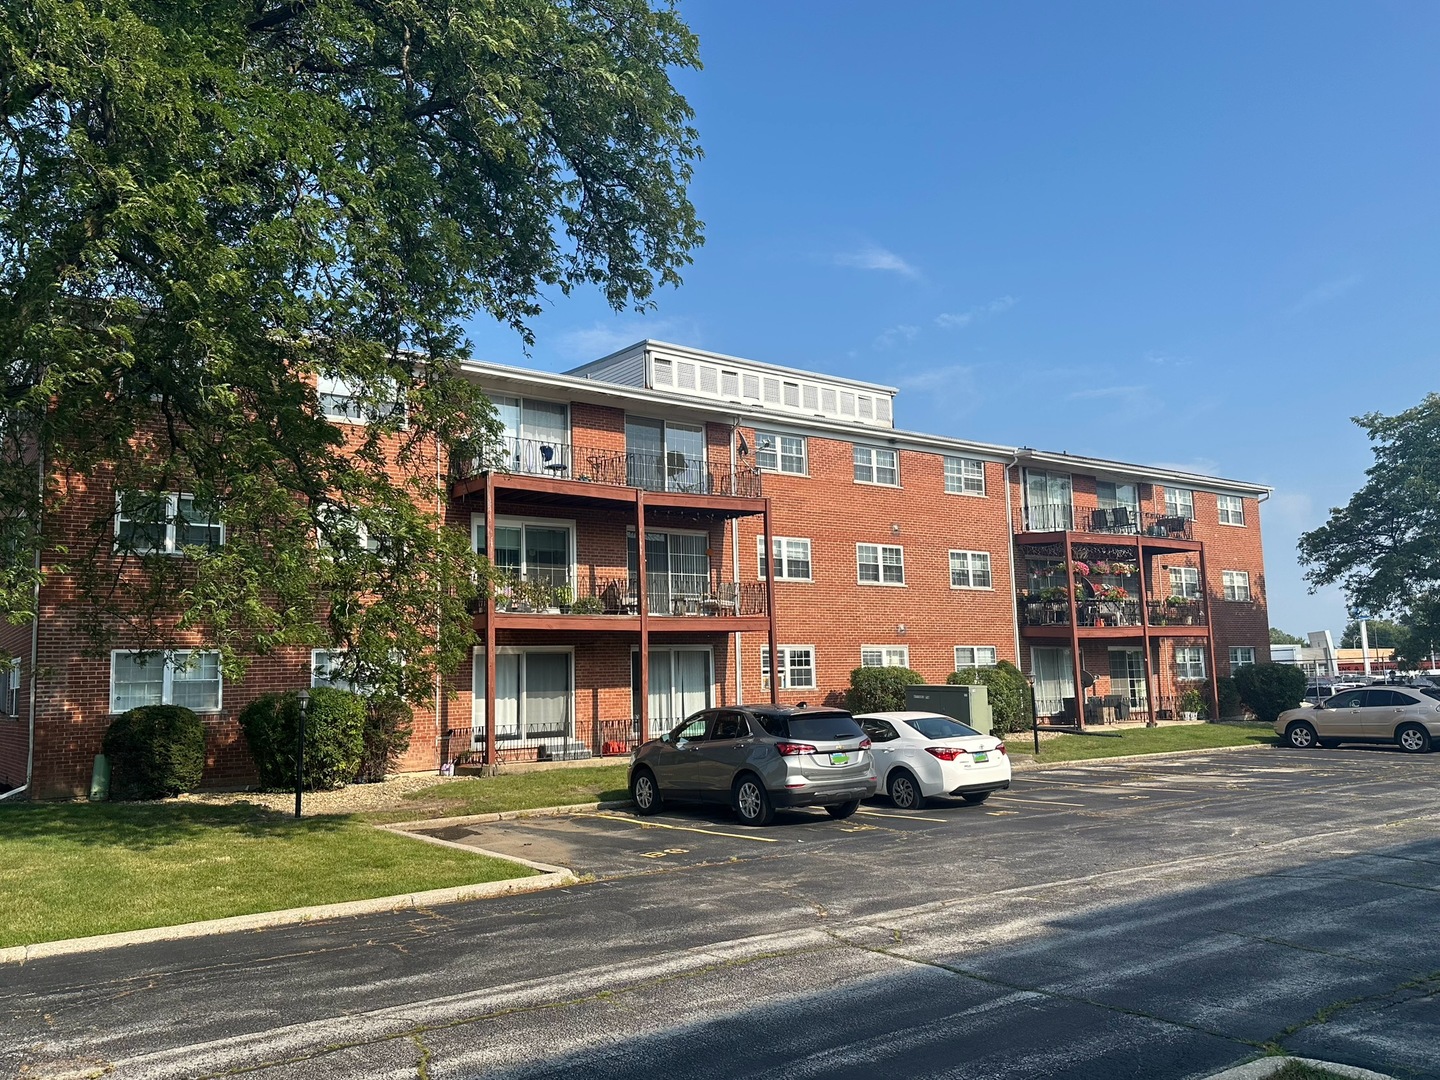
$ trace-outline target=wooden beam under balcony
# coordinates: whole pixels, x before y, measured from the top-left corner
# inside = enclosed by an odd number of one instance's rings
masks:
[[[497,611],[495,617],[495,630],[531,630],[556,631],[584,635],[622,632],[638,634],[640,630],[640,615],[587,615],[513,612]],[[652,615],[647,619],[651,637],[660,634],[762,633],[767,630],[769,619],[764,615]],[[474,623],[478,633],[485,627],[485,614],[476,614]]]
[[[635,488],[558,477],[497,471],[454,480],[450,493],[455,501],[465,501],[484,492],[486,475],[493,475],[495,492],[504,493],[513,501],[556,506],[608,504],[629,507],[634,505]],[[646,489],[647,507],[713,514],[724,517],[739,517],[762,514],[764,499],[739,495],[705,494],[675,491],[653,491]]]

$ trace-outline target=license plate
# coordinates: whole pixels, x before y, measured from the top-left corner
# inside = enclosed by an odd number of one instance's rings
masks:
[[[977,752],[972,755],[974,763],[982,763],[988,760],[988,752]]]
[[[830,761],[832,765],[843,765],[849,763],[851,759],[849,754],[842,752],[836,752],[830,754]]]

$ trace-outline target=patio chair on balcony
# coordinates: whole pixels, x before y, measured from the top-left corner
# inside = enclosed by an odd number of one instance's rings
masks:
[[[626,586],[617,580],[611,580],[599,594],[606,614],[619,614],[632,615],[638,613],[638,599],[632,586]]]
[[[1134,531],[1136,524],[1132,517],[1130,507],[1121,506],[1110,509],[1110,518],[1113,531],[1120,532],[1129,532]]]
[[[704,614],[720,616],[734,616],[738,614],[739,606],[738,584],[722,582],[717,584],[715,590],[701,603],[701,609]]]
[[[1091,511],[1090,520],[1090,531],[1095,532],[1106,532],[1110,531],[1111,525],[1111,511],[1104,509],[1096,509]]]

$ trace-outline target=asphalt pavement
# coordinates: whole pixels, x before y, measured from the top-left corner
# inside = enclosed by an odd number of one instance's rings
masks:
[[[651,820],[616,811],[443,829],[444,839],[570,866],[586,881],[551,892],[0,966],[0,1076],[144,1078],[254,1076],[259,1080],[376,1077],[732,1077],[1193,1078],[1277,1049],[1409,1077],[1440,1078],[1440,804],[1440,755],[1406,756],[1392,750],[1258,750],[1075,766],[1018,774],[1013,789],[977,807],[945,801],[902,815],[878,800],[841,823],[816,810],[781,813],[774,828],[750,832],[723,811],[671,809]]]

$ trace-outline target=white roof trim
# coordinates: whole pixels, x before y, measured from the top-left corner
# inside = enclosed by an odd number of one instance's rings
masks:
[[[898,387],[852,379],[814,371],[772,364],[748,358],[714,352],[654,339],[643,339],[596,360],[568,370],[565,374],[577,375],[619,357],[631,354],[637,349],[662,350],[700,361],[752,367],[821,382],[840,384],[892,396],[899,393]]]

